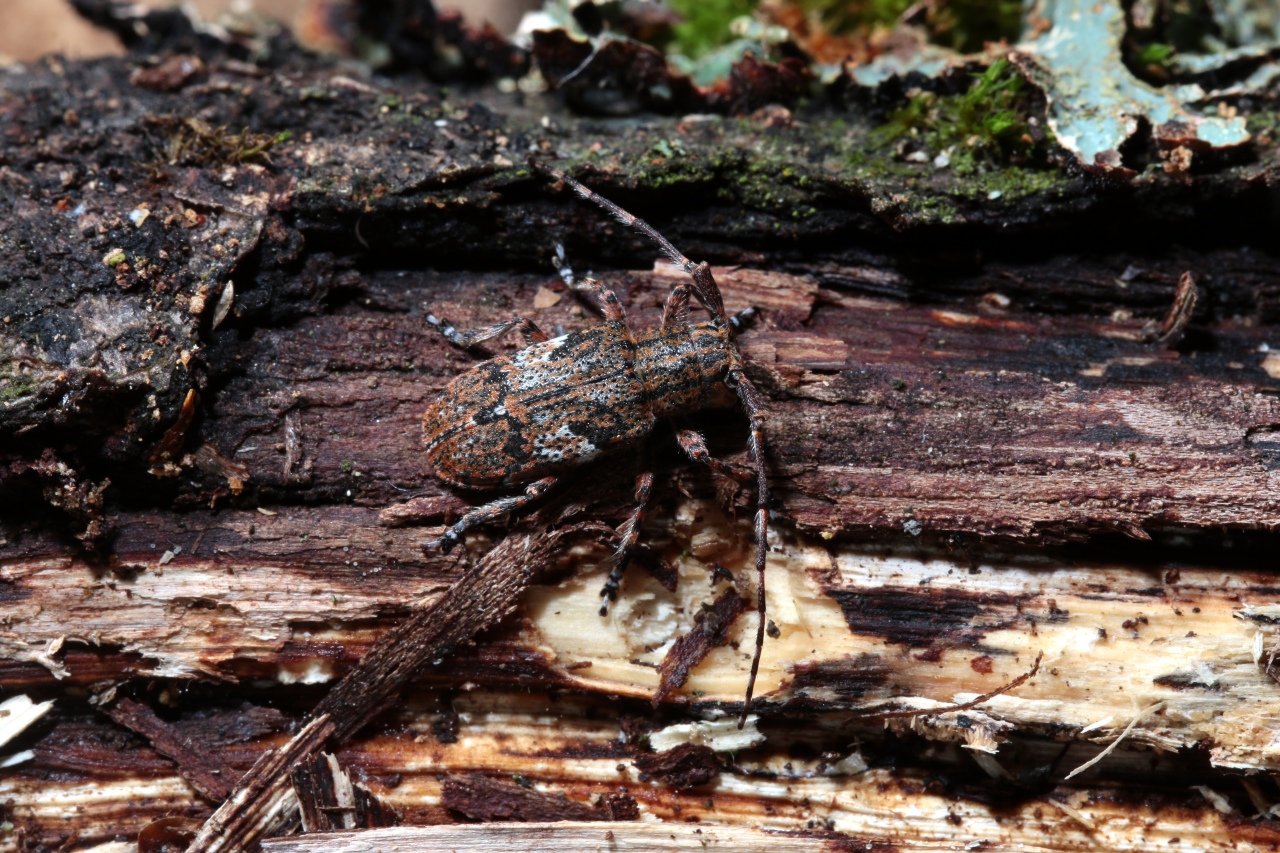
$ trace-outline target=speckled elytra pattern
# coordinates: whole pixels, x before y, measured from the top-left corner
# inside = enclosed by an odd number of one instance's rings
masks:
[[[675,287],[665,305],[661,326],[650,334],[635,335],[614,292],[595,281],[575,279],[557,246],[561,274],[568,286],[598,295],[605,323],[551,340],[528,318],[513,317],[488,328],[462,334],[445,320],[429,315],[426,320],[454,344],[464,348],[518,329],[529,345],[513,354],[488,360],[454,379],[423,414],[423,434],[427,457],[439,478],[450,485],[472,488],[524,487],[521,494],[498,499],[472,510],[427,546],[449,551],[470,527],[493,521],[546,495],[566,472],[611,451],[641,446],[660,419],[739,402],[750,421],[748,449],[755,472],[747,474],[710,456],[702,436],[689,428],[676,431],[679,444],[690,458],[728,476],[756,480],[758,497],[755,519],[758,621],[756,643],[741,720],[746,721],[764,641],[768,487],[763,464],[763,431],[761,399],[746,375],[734,337],[748,311],[736,317],[726,316],[721,295],[707,263],[693,264],[653,228],[562,173],[534,165],[651,239],[692,281]],[[604,589],[602,615],[616,596],[624,568],[635,545],[652,490],[653,472],[641,470],[635,477],[635,509],[619,531],[619,542]],[[687,316],[691,294],[709,311],[711,322],[691,324]]]
[[[616,321],[529,346],[509,356],[492,359],[457,377],[425,412],[423,422],[427,456],[438,477],[451,485],[474,488],[517,485],[549,476],[590,461],[605,452],[639,442],[652,431],[658,418],[692,412],[715,405],[731,405],[734,399],[721,381],[729,367],[727,330],[708,323],[662,330],[634,342],[624,322]]]

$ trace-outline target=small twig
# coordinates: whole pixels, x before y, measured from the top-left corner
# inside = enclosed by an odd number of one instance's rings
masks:
[[[1016,688],[1037,674],[1044,652],[1040,652],[1029,671],[999,688],[967,702],[927,709],[911,709],[885,712],[859,713],[856,717],[861,720],[872,720],[896,718],[910,718],[958,712],[974,708],[996,697]]]
[[[1149,343],[1159,343],[1166,346],[1174,344],[1181,338],[1191,319],[1198,301],[1199,289],[1190,271],[1184,271],[1180,277],[1175,291],[1173,303],[1162,322],[1158,325],[1153,321],[1148,323],[1143,330],[1143,339]]]
[[[1162,701],[1153,704],[1142,710],[1135,716],[1117,738],[1093,758],[1076,768],[1065,776],[1064,779],[1070,779],[1101,761],[1115,749],[1133,730],[1140,722],[1152,713],[1162,710],[1166,704]]]
[[[216,757],[196,747],[172,725],[160,719],[150,707],[127,698],[122,699],[102,709],[104,714],[118,724],[147,739],[157,752],[175,762],[180,776],[198,792],[214,802],[222,802],[230,796],[239,772],[217,761]]]

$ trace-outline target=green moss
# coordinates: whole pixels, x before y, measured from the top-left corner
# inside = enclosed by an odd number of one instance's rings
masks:
[[[964,53],[981,52],[986,42],[1016,41],[1021,33],[1023,14],[1023,0],[940,0],[924,4],[920,14],[912,17],[928,32],[930,41]],[[799,4],[810,20],[817,20],[826,32],[836,35],[848,35],[878,27],[893,28],[908,9],[923,5],[908,0],[799,0]]]
[[[684,19],[673,28],[672,50],[696,60],[735,39],[730,30],[730,25],[734,19],[753,13],[759,0],[670,0],[669,6]]]
[[[235,138],[238,146],[229,159],[233,162],[244,162],[257,157],[264,157],[271,148],[288,140],[293,135],[288,131],[282,131],[270,137],[257,134],[251,134],[245,129]]]
[[[986,197],[990,200],[1002,199],[1007,201],[1035,193],[1061,192],[1064,186],[1065,178],[1062,173],[1055,170],[1031,168],[1009,167],[974,176],[965,183],[972,194]]]
[[[833,34],[848,34],[877,25],[891,27],[912,4],[911,0],[862,0],[858,3],[845,0],[801,0],[798,4],[810,19],[817,19],[826,31]]]
[[[1142,46],[1135,54],[1135,61],[1144,66],[1151,65],[1163,66],[1175,55],[1175,50],[1172,45],[1157,42]]]
[[[683,156],[686,153],[684,147],[679,138],[673,138],[671,139],[661,138],[649,149],[648,156],[669,159],[679,156]]]
[[[1264,110],[1259,110],[1246,116],[1246,128],[1255,138],[1261,134],[1266,134],[1273,137],[1280,128],[1280,112]]]
[[[246,128],[237,133],[232,133],[227,126],[214,127],[199,119],[170,116],[156,121],[157,125],[168,130],[161,155],[168,164],[207,166],[222,164],[237,164],[257,159],[269,162],[268,154],[272,148],[291,138],[289,130],[272,135],[253,133]]]
[[[666,131],[634,135],[621,141],[605,155],[591,153],[588,142],[565,144],[561,166],[607,196],[619,186],[704,203],[714,196],[714,207],[764,214],[718,224],[730,235],[738,228],[743,239],[754,239],[771,229],[781,233],[831,209],[869,204],[875,215],[900,227],[956,224],[990,215],[993,210],[1026,204],[1028,195],[1054,200],[1069,192],[1070,178],[1041,158],[1042,152],[1025,162],[999,163],[995,155],[964,174],[905,161],[854,114],[839,122],[798,124],[786,134],[771,135],[736,119],[721,119],[701,125],[697,135]],[[992,86],[974,83],[979,95],[989,94]],[[654,141],[660,137],[669,140],[665,149]],[[1022,102],[1015,102],[1020,118]]]
[[[31,376],[25,375],[21,367],[17,366],[20,362],[6,358],[0,360],[0,366],[7,362],[13,369],[0,374],[0,403],[7,404],[36,393],[36,383]]]
[[[0,380],[0,403],[8,403],[29,395],[35,393],[35,386],[31,384],[26,383],[16,380],[10,381]]]
[[[970,89],[962,94],[945,96],[922,91],[889,117],[888,122],[872,132],[872,139],[883,147],[897,144],[902,139],[917,139],[931,158],[946,153],[952,170],[958,174],[971,175],[990,167],[1035,160],[1040,152],[1030,133],[1026,112],[1027,93],[1024,81],[1006,60],[997,61],[975,79]]]

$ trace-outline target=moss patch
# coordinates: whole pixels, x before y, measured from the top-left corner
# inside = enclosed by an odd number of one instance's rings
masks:
[[[1006,60],[998,60],[976,78],[968,90],[956,95],[939,95],[933,92],[919,92],[903,107],[891,114],[886,124],[873,132],[873,138],[884,146],[906,144],[930,158],[942,157],[956,174],[971,175],[994,167],[1031,164],[1043,158],[1045,147],[1036,140],[1047,141],[1047,132],[1033,133],[1029,116],[1030,94],[1024,81]]]

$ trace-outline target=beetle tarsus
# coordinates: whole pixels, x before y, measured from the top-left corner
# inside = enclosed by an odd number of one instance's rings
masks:
[[[438,549],[443,554],[448,554],[460,541],[460,537],[451,529],[443,534],[440,538],[427,542],[421,547],[424,552]]]

